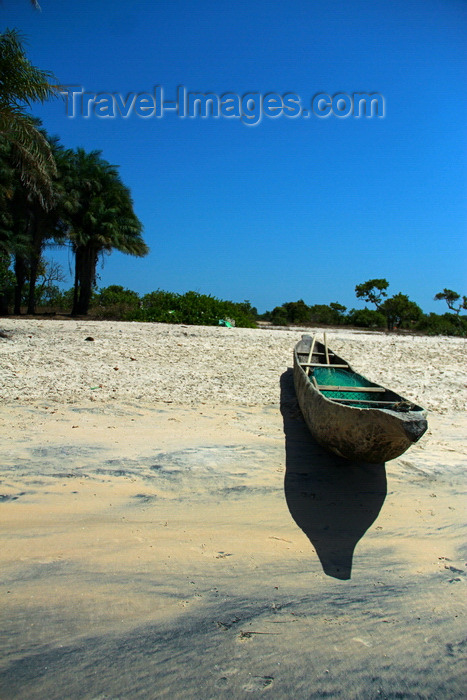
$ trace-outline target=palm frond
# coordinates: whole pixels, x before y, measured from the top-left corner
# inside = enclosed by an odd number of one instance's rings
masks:
[[[23,183],[33,196],[37,198],[45,209],[49,209],[54,205],[53,178],[57,176],[57,170],[51,147],[46,137],[36,126],[32,118],[27,115],[17,114],[15,110],[9,110],[0,114],[0,135],[10,146],[13,163],[18,170]]]
[[[24,185],[29,189],[31,194],[39,199],[45,208],[53,207],[52,188],[52,179],[57,174],[51,147],[44,133],[39,129],[36,121],[25,110],[35,102],[42,102],[59,95],[59,88],[53,74],[33,66],[28,59],[23,48],[24,38],[16,29],[6,29],[0,36],[0,135],[11,147],[13,157]],[[33,5],[40,9],[38,3],[33,1]]]

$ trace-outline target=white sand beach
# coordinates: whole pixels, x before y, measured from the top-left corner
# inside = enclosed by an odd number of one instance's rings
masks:
[[[343,464],[314,443],[300,416],[291,382],[292,350],[302,331],[105,322],[4,318],[1,325],[9,338],[0,339],[1,562],[1,614],[0,695],[1,699],[124,698],[269,698],[303,700],[311,698],[463,698],[465,694],[465,595],[467,551],[465,535],[466,401],[466,340],[328,329],[328,345],[365,375],[427,408],[429,429],[422,439],[401,457],[377,468]]]

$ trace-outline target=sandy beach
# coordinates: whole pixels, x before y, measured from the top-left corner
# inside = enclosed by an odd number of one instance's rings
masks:
[[[267,697],[274,699],[464,698],[467,685],[465,622],[467,552],[465,532],[465,470],[467,462],[466,340],[328,329],[328,345],[365,375],[427,408],[429,432],[402,456],[379,467],[343,463],[313,442],[298,410],[291,373],[292,353],[301,331],[4,318],[0,326],[9,337],[0,339],[1,548],[0,693],[1,699],[239,699]]]

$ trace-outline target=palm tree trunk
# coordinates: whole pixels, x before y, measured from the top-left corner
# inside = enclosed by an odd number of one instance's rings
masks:
[[[35,210],[37,211],[31,211],[29,225],[29,229],[31,232],[31,242],[29,258],[30,265],[29,280],[29,288],[27,314],[35,314],[36,308],[36,285],[38,273],[47,234],[47,224],[44,218],[44,212]]]
[[[0,316],[7,316],[9,313],[9,303],[10,295],[5,282],[5,285],[0,288]]]
[[[22,295],[24,286],[26,279],[26,262],[24,257],[19,255],[15,256],[14,270],[16,278],[16,282],[14,292],[14,315],[21,315],[21,307]]]
[[[38,251],[35,246],[31,253],[30,259],[29,282],[28,302],[27,309],[28,314],[34,315],[36,310],[36,285],[41,254],[40,245]]]
[[[72,316],[76,316],[79,312],[78,310],[79,306],[78,302],[79,298],[80,272],[82,265],[82,247],[77,247],[74,252],[75,252],[75,269],[74,282],[73,303],[71,313]]]
[[[96,275],[96,268],[98,257],[98,253],[94,247],[88,245],[77,248],[75,254],[75,279],[74,298],[72,315],[87,315],[92,297],[92,290],[95,283]]]
[[[8,275],[8,271],[10,264],[10,258],[9,254],[0,252],[0,316],[6,316],[9,312],[9,301],[10,293]]]
[[[83,269],[83,274],[80,287],[79,308],[79,313],[87,316],[92,296],[92,290],[95,283],[96,274],[97,254],[93,247],[89,246],[86,246],[85,251]]]
[[[0,316],[7,316],[9,312],[8,303],[8,295],[7,290],[3,289],[0,289]]]

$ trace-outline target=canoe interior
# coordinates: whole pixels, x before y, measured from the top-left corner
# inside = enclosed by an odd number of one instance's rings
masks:
[[[311,370],[310,375],[314,377],[320,387],[342,387],[346,390],[334,389],[328,389],[320,388],[321,392],[329,399],[342,399],[347,401],[349,405],[364,407],[360,402],[365,401],[370,402],[375,399],[375,395],[371,392],[359,391],[349,391],[350,388],[355,387],[356,389],[373,388],[375,385],[364,377],[356,373],[346,369],[326,367],[316,367]],[[387,392],[378,394],[378,399],[383,400]]]

